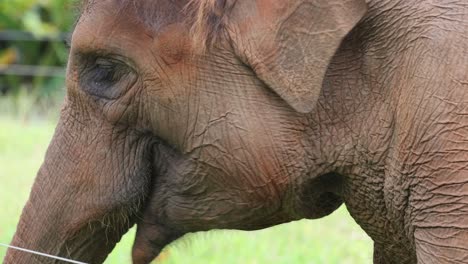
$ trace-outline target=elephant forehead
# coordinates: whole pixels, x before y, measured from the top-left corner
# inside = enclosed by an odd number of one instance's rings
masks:
[[[83,14],[85,15],[94,11],[100,6],[115,12],[119,12],[118,17],[121,21],[128,22],[122,17],[130,15],[135,20],[141,22],[154,32],[157,32],[166,25],[173,23],[185,23],[196,46],[203,51],[207,43],[211,43],[218,38],[226,25],[228,13],[232,10],[237,1],[235,0],[132,0],[104,0],[100,1],[92,0],[82,0],[82,6]],[[264,6],[256,8],[264,9]]]
[[[85,1],[82,7],[82,16],[106,14],[112,14],[116,15],[116,19],[120,20],[124,23],[131,23],[137,21],[145,24],[155,30],[163,26],[174,22],[183,18],[184,1],[158,0],[102,0],[98,1],[92,0],[94,1]],[[127,21],[128,18],[132,20]]]
[[[182,14],[183,4],[178,4],[177,1],[144,1],[122,0],[106,0],[102,1],[95,1],[89,2],[83,7],[83,11],[74,31],[72,44],[76,48],[87,50],[103,50],[125,55],[130,57],[135,56],[142,55],[140,51],[145,51],[156,48],[158,49],[155,54],[172,57],[177,57],[181,55],[181,50],[186,50],[189,37],[189,26],[186,26],[185,19]]]

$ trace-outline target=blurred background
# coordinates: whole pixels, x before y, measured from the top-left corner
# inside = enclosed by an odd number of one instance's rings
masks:
[[[56,109],[63,96],[64,70],[68,55],[68,50],[65,42],[69,35],[68,32],[74,23],[74,3],[69,0],[1,0],[0,5],[0,95],[2,96],[0,106],[1,111],[24,119],[31,117],[47,117],[52,113],[56,113]]]
[[[78,11],[76,0],[0,0],[0,193],[0,243],[10,243],[23,206],[26,201],[36,173],[42,161],[56,123],[65,91],[64,85],[65,69],[68,55],[67,40]],[[311,221],[300,221],[254,232],[226,231],[216,231],[190,235],[166,249],[159,259],[159,263],[280,263],[372,263],[372,242],[349,215],[344,206],[325,219]],[[131,263],[130,253],[134,232],[133,228],[118,245],[105,263]],[[0,247],[0,261],[5,256],[6,249]]]

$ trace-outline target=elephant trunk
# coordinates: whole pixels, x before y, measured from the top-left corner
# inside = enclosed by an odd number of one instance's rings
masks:
[[[28,201],[24,209],[11,245],[47,254],[89,263],[102,263],[123,235],[135,222],[136,216],[149,191],[149,183],[151,172],[152,138],[129,131],[125,131],[118,133],[102,124],[86,124],[82,122],[73,122],[65,115],[61,119],[47,152],[45,160],[38,173]],[[48,258],[10,249],[3,263],[55,263],[59,261]]]
[[[70,186],[65,187],[54,175],[61,175],[59,167],[53,168],[46,162],[40,169],[29,199],[23,210],[16,232],[11,245],[51,255],[83,261],[102,262],[130,225],[113,226],[113,233],[109,231],[97,221],[88,221],[97,217],[96,211],[87,206],[81,207],[81,198],[77,197],[75,188]],[[55,263],[56,261],[50,258],[14,250],[9,250],[5,259],[5,263]]]
[[[62,215],[71,213],[67,208],[62,211],[48,209],[50,204],[47,200],[37,201],[31,198],[24,209],[14,237],[11,243],[11,245],[54,256],[80,261],[87,263],[102,263],[123,234],[127,231],[130,224],[122,225],[117,229],[115,227],[113,232],[109,232],[97,223],[90,223],[86,231],[83,227],[79,227],[75,230],[67,225],[65,218],[61,218]],[[4,263],[62,263],[62,262],[49,257],[42,256],[13,249],[9,249],[6,256]]]

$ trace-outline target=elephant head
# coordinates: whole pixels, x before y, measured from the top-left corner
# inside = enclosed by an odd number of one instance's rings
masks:
[[[315,109],[328,66],[343,40],[365,14],[368,5],[362,0],[338,1],[314,0],[284,0],[148,1],[105,0],[86,2],[73,34],[67,74],[67,94],[58,126],[21,217],[12,245],[93,263],[102,262],[123,234],[142,216],[133,254],[134,263],[147,263],[168,243],[186,233],[217,228],[253,230],[303,218],[318,218],[329,214],[341,205],[339,185],[340,179],[323,157],[321,146],[325,142],[316,136]],[[5,263],[28,263],[48,260],[9,250]]]

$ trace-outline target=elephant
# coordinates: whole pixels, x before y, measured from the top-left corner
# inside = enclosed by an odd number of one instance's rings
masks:
[[[102,0],[85,2],[73,32],[66,78],[67,93],[56,130],[19,221],[12,245],[91,263],[101,263],[128,229],[136,223],[137,231],[132,256],[134,264],[149,263],[167,245],[187,233],[215,229],[257,230],[300,219],[313,219],[325,217],[344,204],[354,219],[374,241],[374,263],[468,263],[468,77],[468,2],[461,0]],[[50,259],[9,250],[4,263],[49,263]]]

